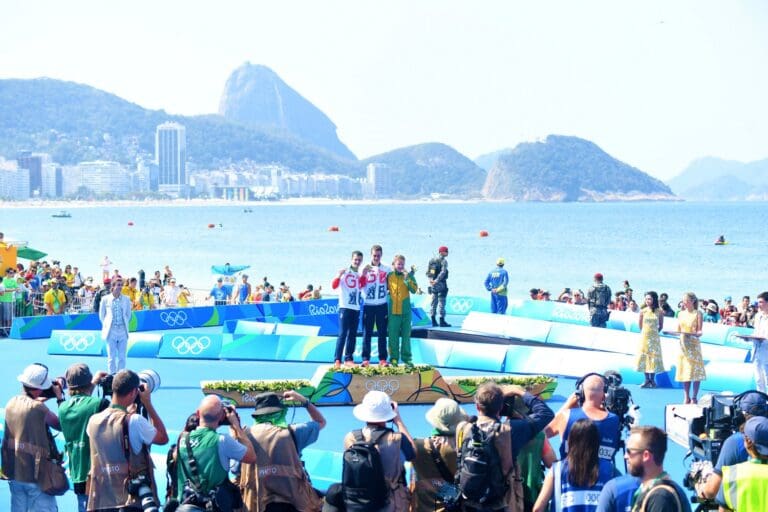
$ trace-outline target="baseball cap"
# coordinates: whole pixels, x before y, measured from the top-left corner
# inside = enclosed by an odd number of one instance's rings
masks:
[[[68,387],[72,389],[84,388],[90,385],[93,379],[93,377],[89,368],[85,363],[75,363],[68,368],[65,374],[65,377]]]
[[[219,277],[217,280],[217,282],[223,282],[223,278]]]
[[[724,297],[724,301],[732,301],[732,297],[729,295]]]
[[[49,389],[52,385],[52,381],[49,376],[48,367],[40,363],[33,363],[25,368],[21,375],[17,376],[17,380],[27,387],[37,389]]]
[[[760,393],[754,392],[748,392],[744,394],[739,402],[739,407],[744,413],[756,416],[762,416],[764,417],[768,415],[768,405],[764,397]]]
[[[603,274],[599,272],[594,274],[594,279],[598,280],[602,280],[603,278]]]
[[[498,258],[496,263],[497,263],[498,266],[502,266],[506,263],[505,262],[504,258]]]
[[[438,249],[438,251],[439,253],[444,252],[448,252],[448,247],[446,246],[440,246]]]
[[[756,416],[749,419],[746,423],[744,429],[744,435],[750,439],[753,443],[756,451],[761,455],[768,456],[768,418]]]
[[[108,277],[103,279],[103,284],[109,284],[111,283],[111,279]]]

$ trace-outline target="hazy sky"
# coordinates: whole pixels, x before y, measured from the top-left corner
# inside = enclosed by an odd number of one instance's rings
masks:
[[[6,0],[0,8],[0,78],[51,77],[93,85],[148,108],[189,115],[215,112],[228,75],[245,61],[266,65],[332,119],[343,142],[360,158],[421,142],[444,142],[471,158],[553,133],[573,135],[592,140],[612,155],[663,180],[678,174],[692,159],[709,155],[744,161],[768,158],[768,1],[706,0],[579,1],[337,0],[280,1],[100,0]]]

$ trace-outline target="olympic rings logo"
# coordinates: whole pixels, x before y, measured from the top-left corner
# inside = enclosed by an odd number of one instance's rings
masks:
[[[205,336],[198,337],[194,336],[190,336],[186,337],[182,336],[175,336],[171,341],[171,347],[180,355],[198,355],[211,346],[211,341],[209,337]]]
[[[59,341],[63,349],[68,352],[82,352],[92,345],[96,342],[95,335],[91,334],[86,334],[84,335],[70,335],[61,337]]]
[[[365,386],[366,390],[371,391],[381,391],[389,395],[393,394],[399,390],[400,384],[398,380],[385,380],[387,379],[376,380],[370,379],[365,382]]]
[[[469,312],[473,307],[473,300],[469,298],[454,298],[456,297],[450,299],[449,303],[449,307],[452,311],[460,314],[464,314]]]
[[[160,313],[160,320],[164,323],[170,327],[181,326],[186,323],[188,318],[186,312],[180,311],[170,310],[172,311],[164,311]]]

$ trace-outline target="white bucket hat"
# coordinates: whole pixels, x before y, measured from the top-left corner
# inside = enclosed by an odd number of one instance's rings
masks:
[[[375,423],[386,422],[393,419],[396,415],[389,396],[385,393],[381,391],[377,391],[373,390],[368,392],[364,397],[362,402],[353,408],[353,415],[358,419],[367,423]]]
[[[52,385],[52,381],[49,376],[47,367],[39,363],[33,363],[25,368],[21,375],[17,376],[17,380],[29,388],[41,389],[49,389]]]
[[[441,398],[436,401],[434,405],[425,415],[428,422],[436,429],[442,433],[454,433],[459,422],[467,420],[468,416],[464,410],[459,405],[456,401],[448,398]]]

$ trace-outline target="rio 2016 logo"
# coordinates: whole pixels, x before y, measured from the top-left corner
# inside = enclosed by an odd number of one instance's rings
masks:
[[[324,304],[319,306],[312,304],[314,305],[309,305],[308,310],[309,314],[313,316],[327,315],[334,314],[338,314],[338,305]]]

